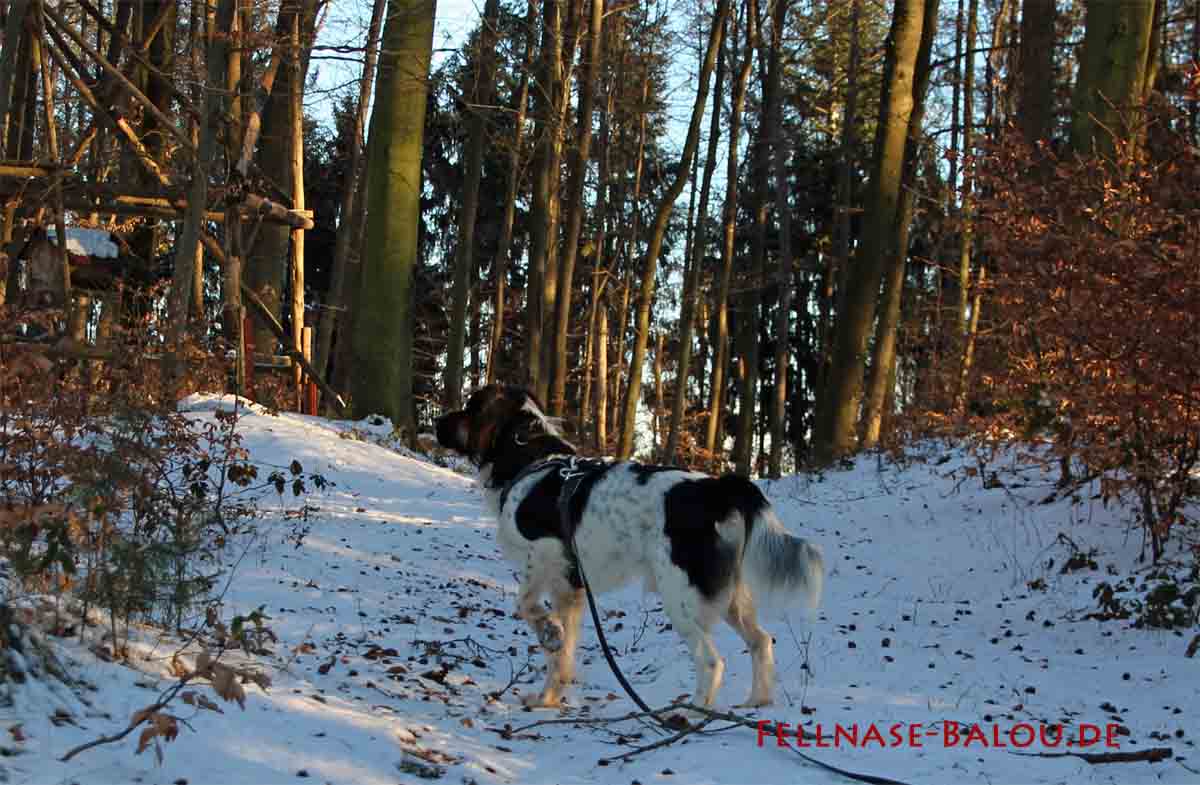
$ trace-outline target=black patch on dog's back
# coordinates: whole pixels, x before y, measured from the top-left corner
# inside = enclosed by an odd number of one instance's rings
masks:
[[[636,480],[639,485],[645,485],[651,480],[654,475],[665,472],[682,472],[686,470],[671,466],[631,463],[628,470],[635,476]]]
[[[571,491],[571,495],[567,502],[568,524],[570,528],[569,534],[573,535],[579,526],[594,486],[617,464],[604,462],[593,461],[583,464],[582,469],[584,475],[578,479]]]
[[[721,537],[716,530],[717,523],[727,520],[732,512],[738,511],[744,520],[746,541],[748,541],[755,516],[769,504],[759,489],[747,479],[733,474],[717,478],[706,478],[681,481],[666,491],[664,500],[665,514],[665,532],[670,542],[672,562],[685,571],[691,584],[707,598],[713,598],[728,586],[736,570],[739,554],[735,546]]]
[[[578,563],[569,541],[578,520],[572,516],[571,531],[565,531],[558,504],[564,481],[558,467],[554,466],[545,474],[539,477],[526,492],[517,507],[514,516],[518,531],[526,540],[534,541],[548,536],[562,541],[570,567],[566,577],[573,587],[582,588],[582,582],[579,576]]]

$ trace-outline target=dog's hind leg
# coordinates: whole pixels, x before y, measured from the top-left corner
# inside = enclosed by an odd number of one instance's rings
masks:
[[[546,680],[540,695],[528,697],[525,704],[530,706],[557,708],[560,704],[563,690],[574,680],[575,652],[578,640],[583,608],[583,592],[572,587],[563,587],[554,593],[552,615],[557,618],[548,619],[548,623],[556,624],[561,632],[560,644],[555,650],[546,652],[547,664]]]
[[[772,637],[758,624],[753,597],[745,583],[739,580],[735,587],[725,618],[748,646],[752,660],[752,688],[749,698],[738,707],[759,707],[769,705],[772,701],[773,686],[775,673]]]
[[[725,665],[711,638],[711,629],[719,615],[720,603],[715,603],[705,598],[692,586],[687,583],[687,577],[682,571],[672,568],[658,578],[658,584],[667,616],[690,650],[696,672],[697,684],[692,700],[695,705],[707,707],[712,706],[722,681]]]

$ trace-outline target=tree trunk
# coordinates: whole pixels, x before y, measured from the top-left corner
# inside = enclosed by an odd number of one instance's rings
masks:
[[[618,428],[621,403],[620,392],[624,364],[625,346],[624,346],[632,287],[631,281],[627,279],[622,282],[621,291],[621,297],[613,338],[613,348],[609,398],[611,408],[608,418],[609,423]]]
[[[306,206],[304,180],[304,169],[303,100],[304,82],[302,75],[301,22],[295,15],[292,20],[291,49],[289,60],[290,81],[288,94],[290,131],[291,135],[289,149],[292,171],[292,208],[302,212]],[[293,228],[291,232],[290,261],[291,328],[292,348],[297,352],[304,353],[305,303],[305,229]],[[293,371],[296,411],[304,411],[303,370],[299,364],[293,363]]]
[[[884,78],[871,179],[864,218],[862,247],[852,276],[847,281],[844,312],[838,315],[834,353],[827,391],[828,406],[815,423],[813,453],[818,463],[827,463],[851,453],[855,447],[856,424],[863,391],[864,361],[870,332],[874,319],[885,255],[891,243],[899,204],[901,175],[909,120],[913,107],[913,78],[922,32],[925,0],[896,0],[885,64]]]
[[[611,157],[610,137],[614,102],[614,91],[610,84],[607,89],[605,108],[601,120],[597,154],[599,161],[594,218],[596,231],[593,242],[594,253],[591,292],[591,315],[587,337],[590,349],[580,410],[581,421],[595,420],[592,397],[606,387],[607,379],[593,370],[602,346],[594,337],[594,331],[598,327],[599,311],[607,306],[603,294],[612,274],[604,270],[606,257],[609,181]],[[607,353],[607,335],[603,347]]]
[[[501,228],[501,235],[493,262],[494,306],[492,320],[492,331],[488,356],[486,380],[488,384],[496,383],[499,375],[498,359],[502,343],[506,313],[507,270],[514,226],[516,201],[520,183],[520,163],[528,101],[530,74],[532,70],[537,6],[537,0],[529,0],[526,21],[526,48],[515,110],[516,114],[514,136],[509,154],[508,188]]]
[[[761,362],[760,317],[766,273],[766,245],[770,207],[767,191],[770,172],[770,108],[775,101],[770,64],[769,45],[764,44],[760,18],[758,35],[760,78],[765,87],[751,154],[753,232],[751,236],[751,256],[749,273],[744,281],[739,317],[737,346],[741,368],[738,415],[732,458],[737,472],[749,477],[753,470],[754,443],[758,425],[757,416]]]
[[[276,183],[285,194],[293,195],[289,96],[292,91],[293,71],[287,67],[280,67],[264,111],[258,153],[258,165],[264,176]],[[282,224],[264,222],[257,231],[254,244],[249,253],[245,270],[245,282],[277,317],[281,314],[283,285],[287,274],[291,233],[290,227]],[[315,30],[317,0],[300,0],[281,4],[275,29],[276,47],[286,47],[285,40],[290,34],[294,17],[300,13],[302,42],[311,42]],[[254,345],[259,353],[272,354],[277,337],[257,319]],[[307,58],[301,58],[300,80],[302,85],[306,77]]]
[[[832,315],[835,297],[844,297],[846,281],[850,271],[852,230],[851,212],[853,208],[854,194],[853,187],[857,141],[857,102],[860,58],[859,25],[863,0],[851,0],[849,28],[849,50],[846,79],[846,97],[842,115],[836,190],[836,210],[834,228],[832,268],[825,271],[818,315],[818,334],[820,362],[816,384],[817,394],[817,418],[830,404],[827,392],[827,380],[832,357],[834,324]]]
[[[775,372],[771,418],[769,477],[776,478],[781,477],[783,449],[786,437],[787,386],[790,342],[790,317],[792,294],[791,208],[788,200],[789,186],[787,167],[789,145],[784,143],[783,133],[781,84],[783,33],[790,0],[775,0],[774,9],[769,74],[772,100],[768,110],[769,124],[771,131],[776,181],[776,210],[779,228],[779,255],[776,282],[779,293],[776,313],[774,362]]]
[[[333,367],[332,385],[344,397],[348,396],[351,388],[351,374],[354,364],[354,337],[358,314],[358,301],[363,279],[364,238],[366,230],[366,217],[367,189],[370,179],[370,166],[364,166],[359,176],[352,214],[347,218],[350,236],[346,259],[346,268],[343,300],[345,309],[341,328],[336,333],[331,360]],[[370,142],[369,139],[363,152],[366,163],[370,160]]]
[[[961,353],[966,341],[966,332],[969,315],[969,294],[971,271],[971,256],[973,237],[973,176],[969,161],[973,153],[975,66],[974,53],[978,22],[978,0],[969,0],[965,42],[966,52],[963,85],[962,155],[963,155],[961,200],[959,213],[961,222],[958,255],[958,296],[957,326],[959,358],[961,363]]]
[[[535,125],[535,150],[533,164],[533,181],[530,216],[530,245],[528,266],[526,303],[527,329],[526,341],[528,385],[536,391],[547,387],[542,360],[543,329],[552,314],[545,314],[545,287],[553,243],[554,180],[558,177],[556,157],[554,151],[559,119],[559,91],[562,80],[561,21],[562,0],[543,0],[543,20],[540,55],[541,65],[538,89],[533,94]]]
[[[554,346],[553,380],[549,403],[551,414],[562,417],[566,408],[567,343],[570,322],[573,279],[577,256],[584,208],[583,195],[590,155],[596,84],[599,79],[603,53],[603,22],[604,0],[592,0],[588,35],[589,47],[583,77],[579,84],[579,103],[577,143],[572,156],[572,166],[566,203],[567,217],[562,258],[559,271]]]
[[[1126,139],[1136,130],[1138,106],[1142,100],[1154,17],[1155,0],[1126,0],[1122,2],[1086,2],[1085,31],[1072,107],[1071,146],[1078,154],[1112,155],[1117,140]]]
[[[699,133],[709,90],[709,83],[722,41],[725,19],[728,15],[730,0],[719,0],[706,50],[697,93],[679,166],[657,209],[643,267],[638,306],[634,350],[624,402],[620,444],[618,454],[620,458],[627,459],[633,455],[637,411],[641,390],[641,376],[646,354],[650,327],[650,312],[654,290],[658,256],[661,250],[670,216],[675,202],[685,185],[686,175],[698,145]]]
[[[664,406],[664,393],[662,381],[664,370],[665,333],[660,329],[656,332],[653,367],[654,387],[654,404],[652,414],[652,435],[651,454],[654,455],[659,453],[662,442]]]
[[[598,316],[598,324],[596,338],[596,382],[595,405],[595,449],[602,454],[607,451],[608,374],[608,344],[609,340],[607,303],[601,298]]]
[[[706,234],[709,199],[720,139],[721,119],[721,97],[724,86],[726,66],[726,49],[723,45],[719,51],[716,70],[713,107],[710,114],[710,124],[704,168],[699,190],[699,213],[692,233],[690,257],[686,257],[684,290],[682,295],[678,351],[676,361],[675,387],[667,438],[662,460],[669,464],[676,462],[683,415],[687,405],[696,304],[700,297],[700,289],[707,246]]]
[[[467,110],[468,137],[466,142],[463,201],[459,213],[455,255],[453,265],[452,301],[444,382],[444,404],[448,411],[459,409],[462,401],[464,347],[471,273],[476,240],[475,232],[486,130],[484,113],[491,104],[495,77],[495,52],[499,11],[499,0],[487,0],[476,58],[476,68]]]
[[[1050,138],[1053,132],[1055,77],[1054,52],[1056,21],[1056,0],[1024,0],[1020,28],[1020,107],[1017,113],[1019,126],[1026,140],[1031,144]]]
[[[200,121],[198,154],[193,166],[188,194],[188,205],[176,245],[171,291],[171,328],[172,350],[177,352],[187,325],[193,291],[194,267],[196,263],[196,247],[201,242],[210,176],[218,151],[218,128],[222,111],[222,95],[227,71],[228,39],[235,12],[235,0],[220,0],[216,12],[215,29],[210,32],[207,44],[207,75]],[[182,356],[172,355],[168,375],[174,384],[182,370]]]
[[[866,392],[863,416],[863,449],[871,449],[879,443],[883,422],[890,412],[887,407],[892,391],[889,385],[895,384],[896,349],[911,224],[915,200],[916,178],[925,107],[925,99],[931,74],[931,53],[937,26],[938,0],[927,0],[913,87],[913,109],[909,122],[903,173],[901,201],[894,230],[895,241],[890,251]]]
[[[436,0],[389,0],[387,19],[385,23],[377,89],[371,118],[369,167],[377,174],[368,180],[366,246],[354,339],[353,406],[358,417],[374,412],[387,416],[411,439],[415,438],[413,383],[413,326],[412,291],[413,272],[418,262],[422,146]]]
[[[331,287],[329,307],[323,310],[318,330],[318,343],[314,365],[323,378],[327,376],[335,331],[350,330],[350,321],[346,318],[347,294],[347,273],[354,229],[360,178],[365,176],[362,165],[364,144],[363,133],[366,128],[371,94],[374,82],[375,68],[379,53],[378,41],[387,0],[375,0],[367,34],[366,51],[350,145],[349,165],[343,186],[331,273]]]
[[[726,186],[723,221],[722,266],[716,301],[716,335],[714,339],[715,352],[705,444],[705,451],[714,456],[720,451],[717,442],[721,427],[724,408],[725,376],[729,363],[729,304],[736,233],[737,210],[738,160],[742,117],[757,39],[757,14],[758,0],[747,0],[746,47],[734,86],[731,103],[729,145],[727,157]]]

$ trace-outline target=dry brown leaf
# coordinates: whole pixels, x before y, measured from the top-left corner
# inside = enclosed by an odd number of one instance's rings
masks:
[[[153,741],[157,762],[161,765],[163,758],[162,750],[158,741],[159,737],[168,742],[173,741],[178,735],[178,725],[176,720],[173,716],[156,712],[146,715],[144,711],[134,715],[140,722],[143,718],[149,723],[139,736],[139,742],[135,754],[140,754],[146,750]]]
[[[153,712],[151,708],[147,707],[136,712],[131,716],[130,723],[130,727],[135,727],[150,717]]]
[[[152,726],[147,726],[142,732],[139,737],[139,742],[135,754],[140,754],[145,751],[145,750],[157,735],[157,729]]]
[[[201,652],[196,659],[195,671],[198,676],[207,677],[210,675],[210,670],[212,665],[215,661],[213,657],[207,652]]]
[[[179,655],[174,655],[171,660],[170,667],[171,674],[177,678],[185,678],[190,672],[186,666],[178,656]]]
[[[218,663],[212,663],[210,679],[213,687],[218,696],[227,701],[236,701],[241,709],[245,709],[245,690],[236,678],[236,672],[228,666]]]
[[[179,730],[176,718],[168,714],[156,713],[151,718],[151,722],[161,736],[167,741],[173,741],[178,735]]]

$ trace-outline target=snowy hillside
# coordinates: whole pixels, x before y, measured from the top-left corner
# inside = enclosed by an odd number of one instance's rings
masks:
[[[131,668],[103,662],[71,639],[59,644],[74,673],[95,686],[69,716],[52,716],[51,698],[31,687],[4,710],[3,771],[13,783],[410,783],[432,776],[448,783],[648,783],[843,782],[743,727],[698,737],[603,765],[598,762],[661,739],[658,729],[638,720],[598,722],[634,711],[600,654],[590,619],[584,622],[578,679],[561,714],[523,711],[518,696],[540,685],[541,658],[532,635],[512,614],[515,584],[469,476],[388,450],[346,424],[289,414],[273,416],[254,410],[239,426],[253,459],[278,466],[296,460],[334,485],[308,497],[310,529],[298,547],[289,538],[294,522],[266,518],[258,539],[242,556],[224,603],[229,616],[263,606],[277,640],[263,658],[273,682],[268,692],[249,684],[244,710],[223,702],[223,714],[173,704],[171,711],[188,721],[157,764],[151,751],[136,756],[137,735],[82,752],[66,764],[57,759],[76,745],[119,730],[173,681],[167,668],[178,641],[145,637]],[[1055,479],[1031,470],[988,490],[956,454],[932,452],[905,468],[863,458],[852,470],[762,484],[789,527],[823,546],[829,568],[823,604],[811,621],[800,613],[763,620],[777,640],[778,703],[754,716],[804,727],[831,745],[835,724],[859,726],[859,743],[806,751],[837,766],[909,782],[1183,782],[1200,780],[1200,660],[1184,658],[1191,634],[1131,629],[1128,622],[1089,620],[1096,583],[1136,570],[1140,537],[1118,521],[1130,513],[1087,500],[1041,504]],[[649,703],[659,707],[691,691],[691,657],[661,615],[657,597],[632,590],[598,598],[622,667]],[[1100,741],[1085,751],[1101,753],[1171,747],[1174,760],[1092,765],[1076,757],[1025,757],[995,745],[1061,724],[1071,739],[1085,726],[1113,734],[1119,749]],[[716,641],[728,667],[718,704],[726,709],[748,693],[751,661],[731,629],[721,626]],[[1068,540],[1085,552],[1095,548],[1096,569],[1061,570],[1073,552]],[[199,417],[232,399],[196,398],[190,402]],[[598,721],[518,728],[543,720],[589,717]],[[872,727],[881,733],[887,746],[867,740]],[[966,742],[971,724],[982,734]]]

